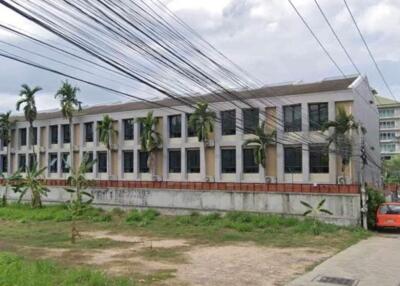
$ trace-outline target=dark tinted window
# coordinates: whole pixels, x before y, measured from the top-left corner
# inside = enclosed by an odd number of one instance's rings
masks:
[[[187,172],[190,173],[199,173],[200,171],[200,151],[198,150],[187,150]]]
[[[168,117],[169,123],[169,132],[170,138],[177,138],[181,137],[181,115],[174,115]]]
[[[310,172],[313,173],[329,173],[329,151],[328,146],[324,145],[323,146],[319,145],[315,145],[313,146],[309,146],[309,156]]]
[[[123,151],[124,172],[127,173],[133,173],[134,169],[134,155],[133,151]]]
[[[32,143],[33,145],[37,145],[37,136],[38,128],[36,127],[34,127],[32,133],[33,131],[32,138]]]
[[[63,143],[67,144],[71,142],[70,126],[67,123],[66,125],[62,125],[62,129]]]
[[[57,173],[58,169],[57,164],[58,166],[58,160],[57,153],[49,153],[49,172],[52,173]]]
[[[246,173],[258,173],[259,171],[259,165],[255,162],[254,149],[250,148],[247,148],[243,149],[243,172]]]
[[[106,173],[107,171],[107,152],[99,152],[98,151],[97,156],[98,172],[101,173]]]
[[[61,156],[61,161],[62,159],[61,164],[62,172],[64,173],[68,173],[70,170],[70,164],[69,166],[70,162],[69,156],[70,154],[68,153],[62,153]]]
[[[90,123],[85,123],[85,142],[93,142],[93,122],[88,122]]]
[[[54,126],[50,126],[50,139],[51,144],[57,144],[58,142],[58,126],[56,125],[52,125]]]
[[[312,103],[314,104],[309,104],[309,127],[310,131],[321,130],[322,126],[328,121],[328,103]]]
[[[301,131],[302,120],[301,109],[301,105],[299,104],[297,105],[284,106],[284,131],[287,132],[294,132]]]
[[[20,145],[22,146],[26,146],[27,142],[27,129],[25,128],[21,128],[23,129],[19,129],[20,139]]]
[[[391,204],[387,204],[380,207],[379,212],[379,213],[384,214],[395,214],[400,215],[400,205]]]
[[[187,119],[187,136],[190,137],[194,137],[196,136],[195,131],[190,125],[189,123],[190,115],[192,114],[188,114],[186,115]]]
[[[36,154],[29,154],[29,169],[31,170],[33,167],[36,162],[37,164],[37,158]]]
[[[18,167],[21,172],[25,172],[26,170],[27,165],[26,162],[26,155],[22,154],[21,153],[18,157]]]
[[[123,119],[124,133],[124,140],[133,140],[134,138],[134,120],[132,119],[125,119],[124,121]]]
[[[236,111],[234,110],[229,110],[227,111],[222,111],[221,114],[221,131],[222,135],[235,135],[236,133]]]
[[[148,165],[147,163],[149,154],[148,153],[148,152],[139,151],[139,172],[144,173],[148,173],[149,171]]]
[[[179,150],[170,150],[169,153],[169,172],[172,173],[180,173],[181,171],[181,151]]]
[[[301,173],[302,171],[302,150],[301,146],[295,147],[285,147],[284,150],[284,165],[285,173]]]
[[[259,121],[259,110],[257,109],[243,109],[243,122],[244,134],[254,134],[257,127],[258,127]]]
[[[87,161],[89,162],[93,162],[93,152],[85,152],[83,155],[84,157],[87,156]],[[93,165],[91,165],[89,169],[88,167],[87,171],[86,169],[87,173],[92,173],[93,171]]]
[[[7,168],[8,160],[6,155],[1,155],[0,159],[1,161],[0,160],[1,166],[1,172],[5,173],[7,172]]]
[[[235,173],[236,171],[236,150],[234,149],[222,149],[221,152],[221,172],[224,173]]]

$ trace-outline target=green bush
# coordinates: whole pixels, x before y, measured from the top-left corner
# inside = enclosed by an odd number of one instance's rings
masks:
[[[378,208],[381,204],[385,202],[385,198],[383,192],[374,189],[368,186],[367,191],[368,198],[367,203],[368,209],[367,216],[368,228],[375,228],[376,220],[376,212]]]
[[[134,210],[133,210],[127,215],[126,219],[126,223],[135,225],[140,226],[144,226],[149,224],[156,219],[157,216],[159,216],[159,212],[153,209],[147,209],[143,211],[140,211],[136,209]]]

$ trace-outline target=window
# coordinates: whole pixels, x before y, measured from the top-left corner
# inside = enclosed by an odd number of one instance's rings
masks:
[[[189,124],[189,122],[191,114],[186,114],[187,122],[187,136],[190,137],[195,137],[196,135],[195,131]]]
[[[49,153],[49,172],[52,173],[57,173],[58,169],[58,158],[57,153]]]
[[[39,128],[35,127],[33,129],[32,139],[32,143],[33,145],[37,145],[37,135],[38,129]]]
[[[82,155],[85,157],[85,156],[87,157],[87,161],[88,163],[93,162],[93,152],[86,152]],[[90,168],[87,168],[86,172],[88,173],[92,173],[93,171],[93,165],[90,165]]]
[[[71,142],[70,125],[68,124],[64,124],[66,125],[62,125],[62,129],[63,143],[65,144],[69,144]]]
[[[385,204],[387,205],[382,205],[379,209],[379,213],[382,214],[399,215],[400,215],[400,205],[392,204]]]
[[[243,122],[244,134],[254,134],[257,127],[258,127],[259,121],[259,110],[257,109],[243,109]]]
[[[134,152],[132,151],[123,151],[123,161],[124,173],[133,173],[134,171]]]
[[[68,153],[62,153],[61,158],[61,168],[63,173],[69,173],[70,169],[70,154]]]
[[[26,170],[26,155],[24,154],[20,154],[18,157],[18,167],[21,172],[25,172]]]
[[[236,133],[236,111],[234,110],[229,110],[227,111],[222,111],[221,114],[221,129],[222,135],[235,135]]]
[[[379,117],[381,118],[390,117],[394,117],[394,109],[390,109],[386,108],[387,109],[380,109],[379,112]]]
[[[139,122],[139,135],[141,138],[144,128],[144,124],[141,122]]]
[[[221,172],[224,173],[235,173],[236,171],[236,150],[234,149],[222,149],[221,152]]]
[[[177,138],[181,137],[181,115],[174,115],[168,117],[169,123],[169,132],[170,138]]]
[[[328,146],[324,145],[310,145],[309,148],[309,165],[310,173],[329,173],[329,150]]]
[[[98,152],[97,154],[97,158],[98,172],[101,173],[107,173],[107,152]]]
[[[50,134],[51,144],[57,144],[58,142],[58,126],[56,125],[52,125],[54,126],[50,126]]]
[[[255,159],[254,148],[247,148],[243,149],[243,172],[246,173],[258,173],[259,171],[259,166],[255,161]]]
[[[29,168],[31,171],[33,167],[37,162],[37,158],[36,154],[29,154]]]
[[[380,124],[380,128],[382,129],[386,129],[395,128],[395,122],[393,121],[381,121]]]
[[[191,150],[187,150],[187,172],[190,173],[199,173],[200,171],[200,150],[196,149],[189,149]]]
[[[123,120],[124,132],[124,140],[133,140],[134,138],[134,120],[132,119],[125,119]]]
[[[394,152],[396,151],[396,147],[395,143],[382,143],[381,146],[381,151],[384,152]]]
[[[302,150],[301,146],[297,146],[299,147],[284,147],[284,162],[285,166],[284,167],[285,173],[301,173],[302,171]]]
[[[1,161],[0,160],[1,166],[1,172],[3,173],[7,173],[7,170],[8,160],[6,155],[1,155],[0,159]]]
[[[381,132],[380,135],[380,140],[391,140],[395,139],[395,132]]]
[[[328,103],[312,103],[314,104],[309,104],[309,129],[310,131],[314,131],[321,130],[322,126],[328,121]]]
[[[27,129],[25,128],[21,128],[23,129],[19,129],[20,141],[20,146],[26,146],[27,142]]]
[[[87,122],[89,123],[85,123],[85,142],[93,142],[93,122]]]
[[[179,150],[170,150],[169,153],[169,172],[172,173],[180,173],[181,171],[181,151]]]
[[[149,171],[148,165],[147,163],[149,154],[148,153],[148,152],[139,151],[139,171],[142,173],[148,173]]]
[[[301,104],[296,105],[284,106],[284,131],[287,132],[294,132],[301,131],[302,120],[301,111]]]

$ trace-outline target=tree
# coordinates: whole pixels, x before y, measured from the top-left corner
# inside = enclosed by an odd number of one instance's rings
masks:
[[[148,167],[151,171],[152,176],[156,175],[155,174],[156,160],[156,151],[162,146],[162,141],[160,133],[155,130],[155,128],[159,121],[157,117],[153,117],[153,112],[148,112],[147,116],[143,118],[138,118],[137,121],[141,127],[140,142],[141,140],[141,150],[148,153],[148,157],[147,164]]]
[[[11,137],[11,131],[12,123],[10,119],[11,111],[8,111],[10,112],[0,114],[0,138],[3,142],[3,145],[7,145],[7,164],[8,165],[9,165],[10,156],[10,152],[11,148],[10,149]],[[9,168],[7,165],[7,171],[9,173],[10,172]]]
[[[325,123],[322,127],[322,132],[326,131],[331,127],[335,128],[333,132],[328,138],[328,146],[334,143],[337,154],[341,157],[342,165],[342,172],[344,175],[345,167],[351,162],[352,152],[352,146],[353,144],[351,136],[351,131],[355,130],[357,133],[360,126],[355,120],[352,114],[347,114],[344,108],[340,107],[334,121],[329,121]],[[363,127],[362,130],[364,134],[366,131]]]
[[[69,162],[71,172],[74,167],[73,156],[73,141],[72,143],[73,126],[72,122],[74,114],[78,111],[78,112],[82,110],[81,103],[77,98],[77,94],[79,91],[79,87],[74,87],[67,81],[65,81],[56,93],[55,96],[56,99],[60,98],[61,111],[64,117],[64,118],[68,119],[69,123],[70,135],[71,140],[70,143],[70,164]]]
[[[207,102],[199,102],[196,104],[195,111],[189,116],[189,125],[194,131],[197,137],[199,142],[202,142],[205,150],[208,142],[210,133],[213,132],[216,116],[215,112],[209,111]],[[206,154],[204,151],[204,162],[206,162]]]
[[[385,183],[400,183],[400,155],[395,155],[397,156],[394,156],[389,160],[384,161],[383,168],[384,166],[384,177]]]
[[[91,169],[95,163],[95,160],[89,160],[89,156],[85,155],[77,170],[72,170],[70,175],[67,179],[68,188],[64,189],[71,194],[71,198],[68,202],[68,208],[71,214],[71,243],[76,243],[76,238],[80,236],[79,232],[76,226],[76,221],[83,213],[89,207],[93,200],[93,196],[85,190],[94,183],[92,181],[87,179],[86,176],[87,171]],[[83,197],[87,197],[86,201]]]
[[[118,131],[114,129],[113,122],[115,121],[109,115],[105,115],[102,120],[102,121],[99,122],[97,127],[99,136],[99,141],[105,145],[107,149],[107,169],[108,175],[111,175],[111,151],[112,139],[114,134],[118,134]]]
[[[243,146],[248,147],[253,147],[254,149],[254,158],[256,163],[264,168],[266,167],[266,155],[267,147],[272,144],[276,143],[276,132],[275,130],[271,131],[268,135],[265,131],[265,121],[262,121],[260,125],[256,127],[255,134],[256,137],[254,138],[247,139],[243,144]]]
[[[4,191],[1,202],[1,206],[5,207],[6,205],[7,207],[7,200],[8,192],[10,188],[15,186],[20,182],[21,182],[22,177],[20,171],[15,172],[15,173],[8,176],[6,174],[2,173],[0,173],[0,177],[4,182]]]
[[[324,199],[317,204],[317,206],[313,207],[305,201],[301,201],[300,203],[308,209],[308,210],[303,213],[303,216],[311,216],[313,220],[313,231],[315,235],[321,234],[320,233],[320,227],[319,222],[317,218],[323,213],[330,215],[333,215],[333,213],[323,207],[323,204],[324,206],[326,200]]]
[[[37,111],[35,99],[35,94],[39,91],[43,89],[39,87],[34,87],[32,90],[27,84],[23,84],[19,95],[20,95],[21,99],[17,101],[16,108],[18,112],[22,106],[20,105],[24,105],[24,109],[23,107],[25,119],[29,122],[29,125],[30,143],[33,149],[34,154],[35,153],[34,144],[33,127],[33,123],[36,119],[37,115]]]
[[[48,167],[38,168],[37,162],[33,162],[35,163],[31,167],[27,169],[26,175],[22,178],[20,183],[16,189],[16,192],[20,192],[20,196],[18,202],[22,202],[21,201],[28,191],[30,192],[31,196],[31,208],[38,208],[42,207],[42,196],[47,196],[47,193],[51,191],[46,187],[43,180],[45,171]]]

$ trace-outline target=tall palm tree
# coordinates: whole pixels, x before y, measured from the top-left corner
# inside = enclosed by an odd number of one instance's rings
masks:
[[[274,130],[267,134],[265,130],[265,121],[262,121],[260,125],[256,127],[255,134],[255,135],[257,137],[248,139],[242,144],[246,147],[250,147],[254,148],[254,158],[256,163],[264,168],[266,168],[266,155],[267,147],[272,144],[276,143],[276,131]]]
[[[162,143],[162,139],[160,133],[155,130],[155,128],[159,121],[159,119],[153,116],[153,112],[149,112],[146,117],[142,118],[138,118],[137,121],[141,126],[141,132],[140,136],[141,146],[141,150],[148,153],[148,157],[147,164],[148,167],[151,171],[152,176],[156,175],[155,174],[156,160],[156,151],[161,147]]]
[[[11,170],[9,170],[10,160],[10,155],[11,131],[12,123],[10,119],[11,111],[8,111],[10,112],[0,114],[0,138],[3,142],[3,146],[5,143],[7,146],[7,173],[11,173]]]
[[[99,141],[105,145],[107,149],[107,169],[108,175],[111,175],[111,151],[112,139],[114,134],[118,134],[118,131],[114,129],[113,122],[115,121],[109,115],[105,115],[102,120],[102,121],[98,122],[97,130],[98,130],[99,137]]]
[[[209,111],[207,102],[199,102],[196,104],[195,111],[189,116],[189,125],[194,131],[198,139],[198,141],[203,143],[204,149],[204,161],[206,164],[206,154],[205,150],[209,139],[209,133],[213,132],[216,116],[215,112]]]
[[[345,167],[349,165],[352,155],[352,146],[353,144],[351,136],[351,131],[353,130],[357,132],[360,126],[355,120],[353,114],[348,114],[344,108],[340,107],[338,110],[335,120],[326,122],[322,127],[322,132],[326,131],[331,127],[335,128],[334,129],[333,133],[327,138],[329,147],[332,143],[335,144],[335,148],[337,153],[341,158],[342,167],[341,169],[344,176]],[[361,132],[365,133],[366,131],[363,127]]]
[[[73,128],[72,122],[74,114],[78,111],[78,112],[82,110],[81,103],[77,98],[77,94],[79,91],[79,87],[74,87],[67,81],[65,81],[56,93],[54,98],[60,98],[61,109],[62,115],[63,113],[64,118],[68,119],[69,123],[70,135],[70,172],[72,173],[74,168],[73,153],[73,144],[72,140]]]
[[[20,95],[21,99],[17,101],[16,108],[18,112],[22,106],[20,105],[24,105],[23,109],[25,118],[29,123],[29,125],[30,143],[33,149],[33,153],[35,153],[33,137],[33,123],[36,119],[37,115],[37,111],[35,99],[35,94],[43,88],[39,87],[30,88],[27,84],[23,84],[19,95]]]

